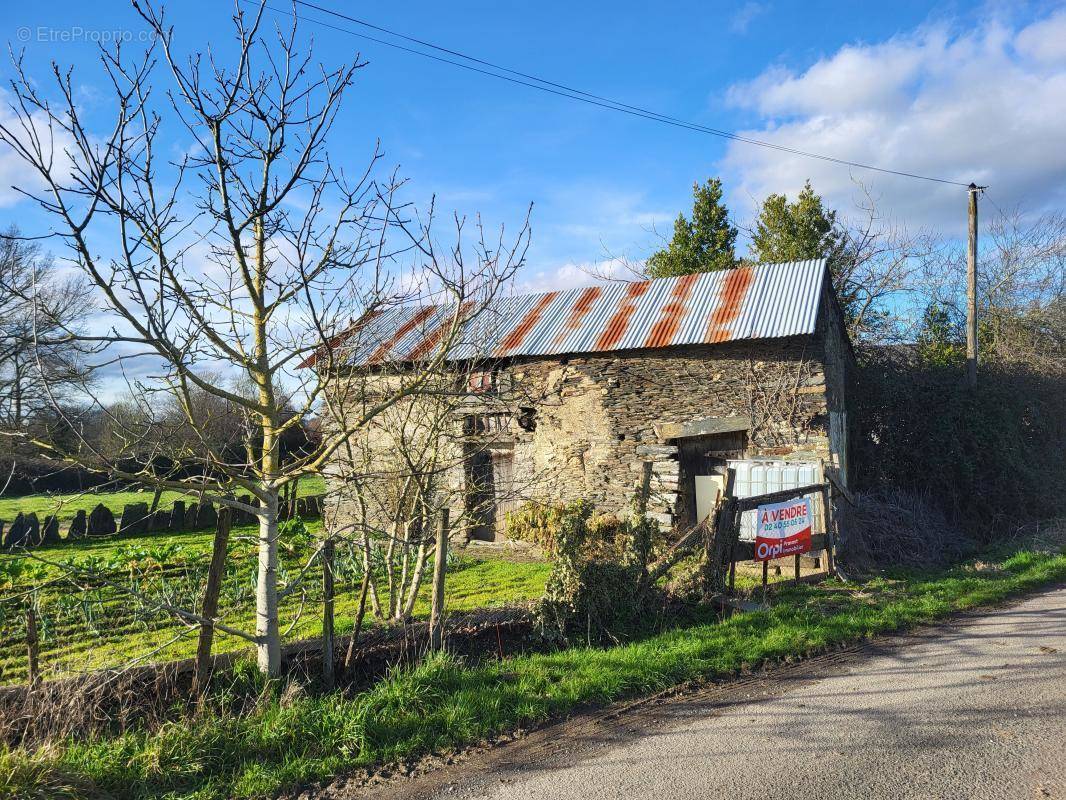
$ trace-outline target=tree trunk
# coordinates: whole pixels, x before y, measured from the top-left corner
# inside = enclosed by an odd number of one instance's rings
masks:
[[[363,540],[364,566],[364,574],[367,578],[372,610],[374,614],[375,618],[381,619],[383,611],[377,590],[376,582],[372,572],[372,557],[369,534],[364,531]]]
[[[258,638],[257,651],[257,663],[262,672],[272,677],[279,675],[281,662],[277,586],[278,550],[278,490],[272,490],[260,508],[259,520],[260,526],[258,549],[258,577],[256,593],[256,633]]]
[[[360,634],[364,619],[366,610],[366,602],[369,588],[371,583],[369,570],[364,571],[360,589],[359,601],[352,633],[348,646],[344,662],[344,671],[346,675],[350,669],[353,659],[356,642]]]
[[[405,620],[410,618],[422,583],[428,558],[428,550],[425,538],[419,543],[414,562],[414,567],[407,590],[406,600],[401,611],[401,617]]]

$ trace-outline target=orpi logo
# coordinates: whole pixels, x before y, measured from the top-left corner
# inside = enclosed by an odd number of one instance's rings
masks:
[[[759,541],[756,547],[756,560],[768,560],[780,556],[783,550],[783,545],[780,540],[773,544],[766,541]]]

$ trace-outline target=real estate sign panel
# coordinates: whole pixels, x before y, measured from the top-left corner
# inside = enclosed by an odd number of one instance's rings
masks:
[[[783,502],[758,506],[755,546],[755,560],[761,561],[809,552],[811,548],[812,522],[811,503],[808,497]]]

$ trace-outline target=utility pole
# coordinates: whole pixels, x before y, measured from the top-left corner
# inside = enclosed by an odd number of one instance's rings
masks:
[[[977,383],[978,342],[977,319],[977,289],[976,280],[977,260],[978,214],[977,195],[984,188],[972,183],[968,187],[969,202],[968,215],[967,285],[967,304],[966,339],[967,361],[967,384],[974,389]]]

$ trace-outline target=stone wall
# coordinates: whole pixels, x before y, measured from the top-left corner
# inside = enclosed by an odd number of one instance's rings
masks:
[[[469,418],[492,417],[488,432],[473,434],[468,446],[512,453],[514,501],[564,502],[586,498],[603,511],[623,514],[630,508],[645,462],[652,462],[653,491],[648,511],[669,526],[680,512],[682,469],[679,453],[680,436],[724,430],[741,439],[744,455],[800,460],[821,459],[837,464],[841,443],[830,441],[830,410],[843,411],[846,352],[839,341],[827,347],[826,338],[840,337],[826,321],[820,335],[552,358],[522,358],[497,365],[496,395],[469,401],[463,411]],[[447,483],[454,488],[467,481],[462,464],[453,468]],[[332,492],[335,496],[343,469],[334,464]],[[385,446],[380,431],[366,436],[381,437],[371,450]]]
[[[653,464],[653,495],[649,510],[667,525],[678,512],[681,465],[678,458],[679,433],[700,428],[691,424],[715,419],[739,421],[737,425],[747,427],[745,453],[749,456],[770,456],[787,459],[830,459],[826,377],[823,349],[818,338],[806,337],[571,357],[563,360],[539,359],[514,364],[509,369],[516,383],[524,387],[536,411],[533,432],[512,425],[515,477],[531,498],[541,500],[589,499],[605,512],[624,513],[631,504],[645,461]]]

